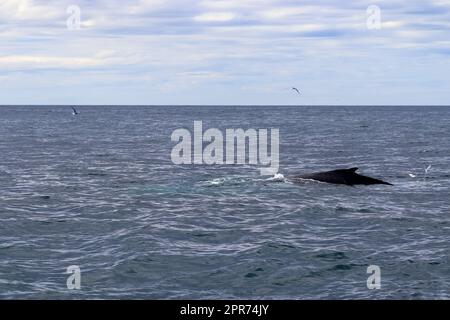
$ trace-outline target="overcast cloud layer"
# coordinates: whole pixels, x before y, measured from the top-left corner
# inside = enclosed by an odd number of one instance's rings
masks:
[[[450,89],[448,75],[450,68],[450,0],[329,1],[253,0],[186,0],[82,1],[0,0],[0,104],[289,104],[363,104],[450,104]],[[81,30],[67,29],[67,9],[71,4],[81,8]],[[367,29],[367,9],[371,4],[381,7],[381,29]],[[302,96],[296,95],[291,89],[292,85],[301,88]]]

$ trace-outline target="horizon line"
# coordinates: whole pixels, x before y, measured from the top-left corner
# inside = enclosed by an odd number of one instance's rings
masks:
[[[410,104],[395,104],[391,105],[387,104],[373,104],[369,105],[351,104],[316,104],[307,105],[285,104],[276,105],[272,104],[224,104],[226,105],[218,104],[0,104],[0,107],[24,107],[31,106],[42,107],[46,106],[51,107],[64,107],[68,106],[89,107],[107,107],[111,106],[132,107],[450,107],[450,105],[436,104],[425,105],[421,104],[416,105]]]

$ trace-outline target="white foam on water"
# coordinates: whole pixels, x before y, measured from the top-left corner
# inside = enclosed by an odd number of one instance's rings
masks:
[[[279,174],[276,174],[272,177],[265,180],[270,181],[274,181],[281,182],[285,182],[286,179],[285,178],[283,174],[277,173]]]
[[[213,186],[223,185],[224,184],[226,179],[224,178],[218,178],[208,181],[206,181],[205,184]]]

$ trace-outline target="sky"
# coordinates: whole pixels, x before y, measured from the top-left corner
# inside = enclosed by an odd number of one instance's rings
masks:
[[[381,1],[293,0],[60,0],[0,0],[0,104],[51,104],[178,105],[450,105],[450,0],[385,0]],[[300,95],[293,91],[292,87],[300,88]]]

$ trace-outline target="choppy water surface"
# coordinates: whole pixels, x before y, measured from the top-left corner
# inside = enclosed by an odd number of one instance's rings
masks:
[[[304,299],[397,298],[450,298],[449,244],[450,240],[450,108],[430,107],[142,107],[80,107],[80,116],[73,117],[69,107],[1,107],[0,119],[0,298],[270,298]],[[281,139],[281,171],[283,175],[357,166],[362,173],[392,182],[394,186],[347,187],[312,182],[301,185],[266,180],[254,166],[176,166],[170,161],[171,133],[178,128],[193,129],[194,120],[202,120],[204,128],[279,128]],[[81,291],[71,291],[66,288],[66,267],[77,264],[81,269]],[[380,265],[382,286],[381,290],[367,290],[368,265]],[[426,176],[423,169],[433,165]]]

